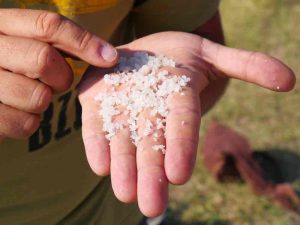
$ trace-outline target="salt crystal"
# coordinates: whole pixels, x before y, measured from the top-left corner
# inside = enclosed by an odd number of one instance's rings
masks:
[[[157,118],[156,121],[156,127],[158,130],[164,128],[163,120],[159,118]]]
[[[153,126],[153,125],[151,121],[147,119],[146,122],[146,123],[143,135],[146,136],[147,136],[152,133],[153,129],[152,130]]]
[[[184,95],[182,89],[190,82],[190,78],[185,75],[171,76],[167,70],[162,70],[163,67],[176,67],[176,63],[171,59],[164,56],[153,56],[149,55],[145,52],[135,52],[132,57],[120,57],[118,66],[114,70],[114,74],[106,74],[104,77],[104,82],[112,86],[109,93],[100,93],[95,97],[95,101],[99,102],[101,108],[99,112],[103,120],[103,131],[108,133],[104,136],[110,140],[120,130],[129,126],[131,141],[137,146],[141,138],[138,131],[137,119],[142,111],[149,110],[151,118],[159,117],[153,123],[149,120],[146,120],[143,135],[147,136],[154,132],[153,136],[156,141],[158,134],[155,130],[162,130],[164,135],[166,127],[165,124],[168,113],[168,109],[166,101],[168,96],[176,92],[180,93],[180,95]],[[128,116],[127,125],[113,122],[114,117],[120,114],[119,106],[126,109],[122,112]],[[165,145],[154,145],[151,149],[165,153]],[[118,92],[115,87],[124,85],[128,88],[121,88]]]
[[[152,148],[154,151],[161,151],[164,155],[165,153],[165,146],[160,144],[161,145],[153,145]]]

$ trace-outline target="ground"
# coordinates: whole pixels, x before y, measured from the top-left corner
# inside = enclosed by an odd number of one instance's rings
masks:
[[[171,188],[171,201],[168,216],[170,225],[270,225],[293,225],[300,224],[300,218],[286,211],[266,198],[253,194],[249,188],[242,183],[232,184],[217,184],[202,165],[202,142],[200,142],[197,167],[190,182],[184,186]],[[298,126],[300,122],[300,106],[299,102],[300,96],[299,83],[291,93],[280,94],[258,88],[252,85],[247,85],[239,81],[232,81],[225,95],[218,105],[203,119],[200,136],[203,139],[207,125],[212,118],[216,118],[224,124],[228,125],[249,138],[253,149],[263,151],[281,150],[291,156],[288,160],[294,160],[294,165],[298,165],[297,157],[300,153],[300,130]],[[282,60],[296,72],[300,73],[300,31],[298,23],[300,22],[300,0],[251,0],[245,1],[223,0],[221,4],[221,10],[227,45],[240,48],[265,52]],[[300,172],[293,169],[292,173],[295,179],[300,178]]]

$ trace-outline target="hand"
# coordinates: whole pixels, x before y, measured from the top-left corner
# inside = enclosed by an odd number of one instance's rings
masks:
[[[66,18],[54,13],[44,11],[15,9],[0,9],[0,120],[0,136],[4,137],[21,138],[30,136],[39,126],[39,114],[43,112],[48,106],[52,98],[53,91],[60,92],[67,90],[71,85],[73,77],[71,68],[63,57],[60,51],[72,56],[79,58],[95,66],[108,67],[113,65],[116,61],[117,56],[116,52],[110,45]]]
[[[165,139],[158,140],[162,143],[166,143],[166,154],[164,155],[151,149],[153,142],[149,139],[143,140],[141,146],[136,150],[129,138],[129,131],[125,129],[120,131],[112,139],[110,143],[105,138],[101,128],[102,120],[99,115],[99,105],[94,99],[99,92],[105,92],[106,84],[102,78],[109,71],[93,67],[89,68],[82,80],[79,97],[83,110],[82,115],[83,123],[82,132],[88,161],[94,172],[100,176],[111,174],[112,186],[116,197],[123,202],[131,202],[137,200],[142,213],[148,216],[156,216],[165,210],[168,199],[168,184],[183,184],[190,178],[195,164],[201,114],[199,97],[202,92],[211,82],[219,77],[232,77],[276,91],[287,91],[293,88],[295,80],[293,72],[278,60],[261,53],[255,53],[224,47],[192,34],[176,32],[165,32],[148,36],[137,40],[129,44],[119,47],[120,54],[137,51],[145,51],[159,55],[164,55],[174,60],[181,66],[170,71],[172,73],[178,75],[186,75],[190,77],[191,81],[183,96],[175,94],[168,99],[169,113],[167,117]],[[185,121],[185,126],[182,126],[181,121]],[[140,148],[147,149],[142,152]]]

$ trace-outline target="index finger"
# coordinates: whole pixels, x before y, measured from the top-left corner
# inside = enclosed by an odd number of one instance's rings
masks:
[[[31,38],[50,43],[55,47],[71,55],[79,58],[95,66],[104,67],[109,67],[116,63],[117,59],[117,52],[112,46],[103,40],[84,29],[72,21],[58,14],[41,10],[7,9],[0,9],[0,32],[7,35]]]

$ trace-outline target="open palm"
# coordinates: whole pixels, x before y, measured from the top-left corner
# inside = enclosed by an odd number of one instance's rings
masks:
[[[239,79],[248,82],[273,90],[282,91],[289,91],[294,85],[294,76],[292,71],[279,61],[263,54],[250,52],[224,47],[192,34],[177,32],[164,32],[151,35],[119,47],[119,53],[125,55],[137,51],[145,51],[155,55],[164,55],[176,61],[178,68],[166,68],[171,74],[188,76],[191,80],[184,90],[184,95],[172,94],[167,100],[169,111],[166,121],[166,135],[156,141],[145,136],[137,148],[131,143],[129,129],[120,130],[109,142],[105,137],[102,127],[103,122],[99,115],[99,105],[95,100],[96,95],[109,89],[103,78],[104,74],[112,72],[110,70],[91,67],[87,70],[80,85],[79,99],[82,107],[83,138],[88,161],[94,172],[100,176],[111,174],[112,186],[116,197],[123,202],[132,202],[137,200],[141,211],[148,216],[156,216],[165,210],[168,200],[168,184],[184,184],[190,177],[194,167],[196,156],[199,130],[201,118],[200,95],[211,82],[221,76],[226,76]],[[152,150],[151,147],[156,144],[166,144],[166,154]],[[142,112],[139,117],[144,118],[150,117],[147,112]],[[125,122],[126,118],[123,114],[116,119]],[[142,121],[138,126],[143,126]]]

